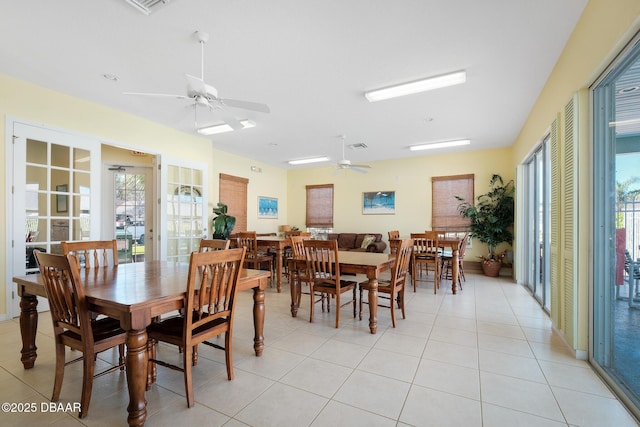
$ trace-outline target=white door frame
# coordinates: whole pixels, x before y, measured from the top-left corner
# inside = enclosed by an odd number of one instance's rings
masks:
[[[26,248],[24,222],[25,205],[24,188],[18,188],[20,184],[26,182],[26,170],[25,166],[26,152],[26,139],[36,139],[66,146],[83,148],[90,151],[90,169],[92,191],[90,195],[93,219],[90,232],[91,236],[98,236],[99,230],[98,225],[100,221],[100,186],[99,167],[101,154],[100,149],[100,143],[97,138],[54,128],[8,116],[6,120],[6,162],[5,169],[6,191],[6,246],[7,250],[5,262],[6,268],[5,276],[6,290],[6,318],[12,318],[19,314],[19,298],[12,280],[13,276],[26,274],[25,258]],[[49,309],[45,300],[40,300],[37,310],[42,311]]]

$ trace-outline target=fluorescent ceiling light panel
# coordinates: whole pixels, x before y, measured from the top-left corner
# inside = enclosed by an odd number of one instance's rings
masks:
[[[408,95],[445,87],[460,84],[466,82],[466,71],[458,71],[452,73],[438,76],[384,88],[371,91],[365,92],[365,96],[370,102],[374,102],[387,99]]]
[[[209,135],[222,133],[229,132],[235,130],[227,124],[220,124],[218,125],[209,126],[202,128],[198,129],[197,132],[203,135]],[[242,120],[239,122],[243,125],[243,129],[252,128],[256,126],[255,122],[248,120]]]
[[[458,146],[469,145],[471,141],[467,139],[463,140],[457,140],[440,142],[424,144],[411,146],[408,148],[412,151],[415,151],[433,149],[451,147]]]
[[[296,165],[313,163],[327,161],[329,160],[329,157],[317,157],[315,158],[309,158],[305,159],[293,160],[287,162],[291,165]]]

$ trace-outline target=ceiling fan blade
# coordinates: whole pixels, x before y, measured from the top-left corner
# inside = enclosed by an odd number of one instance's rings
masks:
[[[265,113],[270,113],[270,109],[268,105],[260,103],[231,99],[226,99],[219,99],[225,105],[231,107],[238,108],[260,112]]]
[[[368,171],[359,167],[355,165],[351,165],[353,166],[348,169],[350,169],[357,172],[364,174],[368,173]]]
[[[371,167],[370,165],[360,164],[352,164],[351,167],[358,168],[365,168],[370,169]]]
[[[191,97],[184,95],[169,94],[153,93],[128,92],[123,92],[123,94],[128,95],[144,96],[163,97],[168,97],[180,99],[192,99]]]
[[[228,115],[225,115],[221,117],[225,123],[229,125],[232,129],[236,130],[240,130],[245,129],[243,125],[240,121],[233,117]]]

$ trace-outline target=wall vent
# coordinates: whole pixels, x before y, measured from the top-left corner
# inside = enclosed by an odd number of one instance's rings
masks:
[[[165,5],[171,1],[169,0],[125,0],[125,2],[132,6],[138,11],[148,16],[149,15]]]

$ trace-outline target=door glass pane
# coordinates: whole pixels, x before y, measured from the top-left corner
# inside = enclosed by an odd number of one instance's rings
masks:
[[[549,161],[547,146],[549,145],[549,138],[547,137],[533,155],[523,164],[524,172],[523,177],[525,181],[522,188],[526,191],[524,199],[525,205],[525,212],[523,216],[526,223],[524,238],[525,239],[523,256],[525,260],[526,270],[523,279],[525,285],[530,288],[534,296],[547,311],[550,307],[549,288],[550,288],[549,261],[550,248],[549,243],[549,223],[550,207],[548,199],[548,193],[549,179],[547,166]]]
[[[203,235],[206,227],[204,222],[203,175],[202,170],[172,165],[168,169],[168,177],[166,198],[167,202],[167,259],[187,262],[190,253],[198,249],[199,242]]]
[[[68,169],[70,168],[70,147],[56,144],[51,144],[51,167],[58,167]]]
[[[73,158],[73,169],[79,170],[90,171],[90,152],[87,150],[75,148],[73,150],[74,155]]]
[[[593,361],[604,370],[605,378],[620,393],[624,393],[635,406],[635,415],[640,414],[640,281],[640,264],[633,264],[640,256],[640,150],[640,45],[636,44],[627,57],[611,70],[594,90],[594,207],[594,246],[594,303],[593,307],[594,331]]]
[[[115,212],[115,234],[118,245],[119,262],[124,263],[145,261],[145,253],[146,185],[146,174],[123,172],[115,172],[114,178]]]

